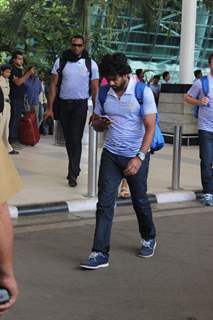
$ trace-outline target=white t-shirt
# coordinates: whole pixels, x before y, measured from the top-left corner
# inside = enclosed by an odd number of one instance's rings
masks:
[[[60,90],[59,97],[65,100],[70,99],[85,99],[89,98],[89,72],[87,68],[85,63],[85,59],[81,59],[76,62],[67,62],[63,70],[62,74],[63,76]],[[91,80],[99,79],[98,67],[95,61],[91,59],[91,71],[92,75]],[[59,63],[59,57],[55,63],[52,69],[52,74],[58,75]]]
[[[213,132],[213,76],[209,75],[208,74],[209,89],[208,96],[209,100],[209,104],[206,106],[201,106],[199,107],[198,120],[198,128],[199,130],[203,130],[211,132]],[[202,88],[202,84],[200,79],[199,79],[194,82],[192,86],[188,92],[189,95],[196,99],[200,99],[205,96],[203,91]]]

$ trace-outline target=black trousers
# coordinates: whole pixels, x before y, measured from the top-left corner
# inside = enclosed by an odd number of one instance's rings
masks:
[[[10,142],[12,142],[18,140],[19,123],[21,118],[21,115],[24,109],[24,100],[20,98],[14,99],[15,98],[11,98],[11,115],[9,129],[9,138]]]
[[[201,163],[200,161],[201,173],[201,177],[203,189],[203,193],[207,194],[205,193],[213,194],[213,171],[212,167],[213,163],[213,132],[211,132],[203,130],[199,130],[199,139],[200,155]]]
[[[80,164],[82,149],[82,138],[87,116],[88,104],[88,100],[64,100],[60,99],[60,119],[62,126],[66,145],[67,153],[69,161],[68,170],[68,179],[75,179],[79,176],[80,172]]]

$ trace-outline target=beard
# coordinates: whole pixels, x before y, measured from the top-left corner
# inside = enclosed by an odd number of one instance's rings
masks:
[[[115,92],[119,92],[124,91],[125,87],[126,88],[128,84],[128,80],[125,80],[123,83],[118,86],[114,85],[111,86],[111,87]]]

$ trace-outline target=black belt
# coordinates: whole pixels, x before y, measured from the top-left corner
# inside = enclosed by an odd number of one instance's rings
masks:
[[[86,102],[89,100],[87,99],[61,99],[61,98],[59,99],[63,102],[70,103],[81,103]]]
[[[4,101],[10,103],[10,99],[4,99]]]

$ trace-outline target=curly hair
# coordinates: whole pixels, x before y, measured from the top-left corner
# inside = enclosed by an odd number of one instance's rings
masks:
[[[129,74],[132,72],[131,68],[128,63],[127,57],[122,53],[116,53],[112,54],[107,54],[103,56],[100,64],[99,65],[99,69],[101,77],[114,77],[118,75],[120,76]]]

